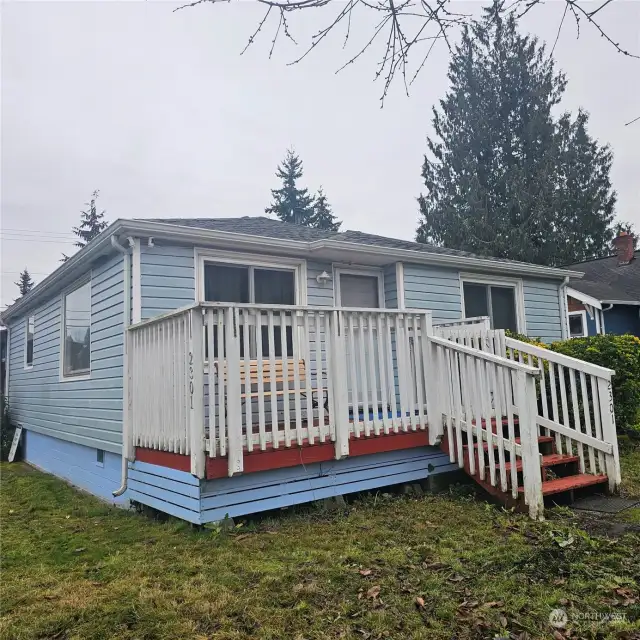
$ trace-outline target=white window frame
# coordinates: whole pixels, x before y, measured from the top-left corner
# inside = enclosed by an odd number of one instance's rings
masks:
[[[582,316],[582,322],[583,332],[581,336],[574,335],[574,336],[571,335],[570,324],[568,321],[568,338],[588,337],[587,313],[586,310],[580,310],[578,311],[572,311],[568,312],[568,317],[575,316]]]
[[[91,315],[91,287],[92,279],[91,275],[76,282],[62,291],[60,305],[60,337],[59,382],[70,382],[87,380],[91,380],[91,373],[92,351],[91,345],[93,337]],[[64,375],[64,357],[65,335],[65,322],[66,306],[65,302],[67,295],[88,284],[89,286],[90,314],[89,315],[90,333],[89,356],[89,370],[87,373]]]
[[[490,286],[505,287],[510,287],[514,289],[515,310],[517,329],[518,333],[526,335],[526,318],[524,300],[524,290],[522,278],[511,278],[499,276],[487,276],[471,273],[459,273],[462,317],[466,318],[464,294],[464,284],[465,282]],[[491,315],[491,308],[487,310]]]
[[[29,316],[26,318],[25,329],[24,357],[24,369],[29,370],[33,369],[33,364],[35,357],[35,314]],[[28,347],[29,325],[31,320],[33,320],[32,353],[32,359],[30,364],[27,360],[28,351]]]
[[[334,293],[334,305],[339,308],[342,307],[341,295],[340,278],[341,274],[375,277],[378,279],[378,294],[379,308],[383,309],[386,308],[386,304],[384,292],[384,272],[382,268],[370,267],[360,267],[349,265],[335,264],[334,262],[333,267]]]
[[[307,269],[306,260],[282,257],[232,252],[219,250],[195,248],[196,277],[195,298],[196,303],[205,302],[205,264],[225,264],[258,268],[290,271],[294,271],[294,297],[296,306],[307,306]],[[249,278],[249,298],[254,300],[254,287],[253,278]]]

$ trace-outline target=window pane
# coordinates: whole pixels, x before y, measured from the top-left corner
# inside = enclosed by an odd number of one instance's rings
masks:
[[[584,337],[583,316],[580,312],[580,314],[575,314],[569,315],[569,323],[570,337]]]
[[[270,304],[295,305],[295,279],[293,271],[261,269],[256,268],[254,271],[254,281],[255,303]]]
[[[340,274],[340,292],[341,306],[346,307],[365,308],[369,309],[374,308],[379,308],[380,304],[378,292],[378,278],[375,276],[369,276],[349,274]]]
[[[488,299],[488,287],[485,285],[466,282],[463,285],[464,296],[465,318],[471,318],[481,316],[489,316]]]
[[[30,367],[33,363],[33,350],[34,330],[35,318],[36,317],[32,316],[28,318],[27,324],[26,343],[26,365]]]
[[[64,309],[64,333],[65,339],[63,359],[63,375],[69,375],[87,373],[90,369],[90,283],[87,283],[65,296]]]
[[[515,289],[512,287],[503,287],[491,286],[492,328],[497,329],[508,329],[517,333],[517,324],[515,304]]]
[[[249,271],[247,267],[212,264],[205,264],[205,301],[222,302],[249,303]]]

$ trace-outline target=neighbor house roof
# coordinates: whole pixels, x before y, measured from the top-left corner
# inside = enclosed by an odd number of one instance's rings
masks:
[[[585,275],[581,280],[571,280],[571,288],[586,294],[602,302],[619,302],[640,303],[640,251],[635,251],[633,260],[626,264],[619,264],[617,255],[610,256],[571,265],[567,267],[573,271],[579,271]]]
[[[115,222],[0,315],[4,322],[34,305],[41,297],[50,295],[71,284],[86,271],[95,260],[116,250],[114,246],[130,237],[153,238],[158,240],[199,246],[306,256],[310,258],[332,262],[355,262],[380,265],[401,262],[435,265],[490,273],[559,279],[581,277],[579,272],[566,269],[515,261],[502,258],[479,256],[462,251],[355,231],[336,232],[309,228],[259,216],[260,217],[216,218],[121,219]]]

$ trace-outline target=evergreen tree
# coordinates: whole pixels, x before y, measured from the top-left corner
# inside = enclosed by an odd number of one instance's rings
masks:
[[[297,181],[303,176],[303,169],[302,162],[293,150],[288,150],[285,158],[282,164],[277,167],[276,176],[282,180],[282,188],[272,190],[273,204],[264,210],[268,214],[274,215],[283,221],[306,226],[313,226],[314,216],[314,200],[306,188],[297,188]]]
[[[342,223],[336,219],[338,218],[333,213],[322,187],[320,187],[315,198],[313,220],[311,226],[320,229],[338,232]]]
[[[26,267],[19,275],[19,280],[15,284],[19,289],[21,297],[22,296],[26,295],[33,287],[35,283],[33,281]]]
[[[609,253],[616,193],[611,190],[610,171],[613,156],[608,146],[601,146],[587,134],[588,115],[580,110],[574,120],[567,112],[555,120],[551,111],[560,101],[567,84],[564,74],[554,69],[554,62],[535,38],[518,34],[515,16],[501,17],[502,2],[495,1],[482,18],[463,30],[463,38],[453,53],[448,75],[451,85],[447,95],[433,111],[433,124],[437,138],[427,140],[430,154],[425,156],[422,173],[427,193],[418,197],[421,217],[416,240],[476,253],[551,265],[569,264]]]
[[[103,219],[106,211],[98,212],[96,204],[100,192],[96,189],[92,194],[90,201],[84,205],[89,208],[81,213],[81,218],[80,225],[72,229],[79,239],[75,244],[77,247],[82,248],[89,242],[103,231],[108,225],[107,221]]]

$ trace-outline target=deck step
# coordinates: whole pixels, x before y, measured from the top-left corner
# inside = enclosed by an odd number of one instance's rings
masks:
[[[542,455],[541,467],[549,467],[576,462],[580,459],[578,456],[558,454],[551,454],[547,455]],[[522,471],[522,461],[519,457],[516,462],[516,467],[517,471]],[[511,462],[506,462],[505,467],[507,472],[511,470]],[[499,462],[496,466],[496,469],[499,470]]]
[[[554,442],[554,438],[550,436],[538,436],[538,443],[549,443]],[[493,448],[497,448],[498,444],[497,443],[497,439],[492,439]],[[488,443],[485,441],[483,441],[483,448],[488,451]],[[515,440],[516,444],[520,444],[521,440],[518,436]],[[469,444],[464,444],[463,447],[465,450],[468,449]],[[474,442],[473,446],[477,449],[478,447],[478,443]]]
[[[594,485],[607,483],[608,479],[606,475],[578,474],[547,481],[542,483],[542,491],[544,496],[550,495]],[[524,494],[524,487],[519,487],[519,493]]]

